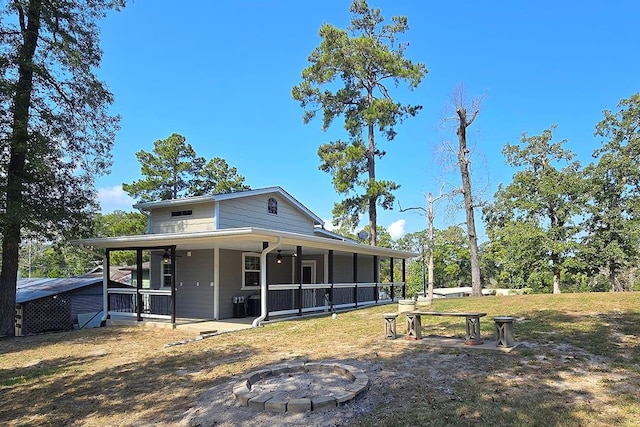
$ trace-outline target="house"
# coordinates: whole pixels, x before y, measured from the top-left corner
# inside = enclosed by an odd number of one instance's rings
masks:
[[[150,319],[166,319],[175,324],[177,318],[218,320],[246,316],[246,301],[252,302],[248,315],[256,317],[253,326],[275,317],[304,315],[332,310],[341,310],[403,298],[405,294],[405,260],[415,257],[415,253],[365,245],[326,230],[321,219],[279,186],[238,192],[142,203],[133,206],[148,216],[148,228],[144,235],[84,239],[74,242],[81,247],[106,250],[105,264],[109,265],[113,251],[136,250],[137,264],[132,280],[137,284],[130,289],[115,288],[105,276],[103,285],[105,289],[104,310],[107,317],[126,316],[139,320]],[[384,259],[390,260],[392,274],[389,283],[379,283],[379,262]],[[148,261],[150,278],[144,281],[142,265]]]

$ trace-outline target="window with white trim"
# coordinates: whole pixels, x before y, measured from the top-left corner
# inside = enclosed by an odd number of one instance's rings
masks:
[[[242,288],[256,288],[260,286],[260,275],[261,271],[260,254],[258,253],[242,253]]]
[[[278,213],[278,203],[276,199],[274,198],[269,198],[268,201],[268,213],[277,215]]]
[[[172,284],[172,265],[170,259],[166,263],[164,259],[161,262],[161,288],[171,288]]]

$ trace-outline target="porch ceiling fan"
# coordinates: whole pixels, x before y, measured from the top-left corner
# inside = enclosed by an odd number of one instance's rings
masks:
[[[281,264],[284,257],[297,257],[297,254],[295,253],[288,255],[290,254],[282,254],[282,252],[281,250],[277,250],[276,261],[276,263]]]
[[[165,264],[169,264],[171,259],[171,256],[168,249],[164,249],[164,252],[162,256],[163,262]],[[183,256],[175,254],[173,255],[177,258],[181,257]]]

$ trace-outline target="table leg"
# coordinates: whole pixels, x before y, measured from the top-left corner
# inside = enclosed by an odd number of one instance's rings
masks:
[[[406,339],[415,340],[421,339],[421,316],[418,314],[406,313],[407,319],[407,334]]]
[[[476,316],[467,316],[466,319],[466,336],[465,345],[479,345],[483,343],[480,331],[480,318]]]

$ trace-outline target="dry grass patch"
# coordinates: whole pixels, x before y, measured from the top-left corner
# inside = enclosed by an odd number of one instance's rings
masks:
[[[117,425],[431,425],[435,426],[456,425],[636,425],[640,415],[640,293],[619,294],[584,294],[470,298],[434,301],[434,310],[483,311],[489,314],[482,324],[482,335],[489,340],[493,335],[491,316],[508,315],[516,316],[515,337],[522,345],[510,353],[467,348],[444,348],[397,340],[384,340],[381,314],[396,307],[376,307],[339,314],[337,320],[327,317],[277,323],[261,328],[225,334],[179,346],[165,348],[167,343],[193,338],[193,333],[162,329],[114,327],[11,339],[0,341],[0,392],[4,400],[0,410],[0,425],[57,425],[88,426]],[[372,380],[372,388],[359,402],[327,412],[300,416],[259,414],[235,406],[230,387],[243,373],[289,360],[345,362],[364,370]],[[464,336],[464,324],[458,319],[422,318],[426,335]]]

